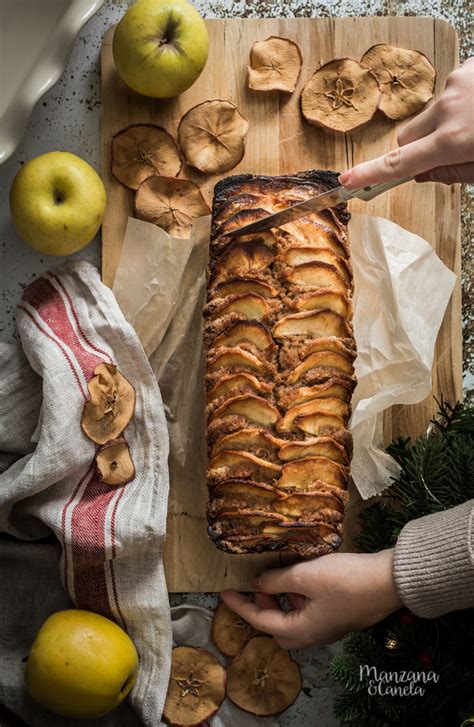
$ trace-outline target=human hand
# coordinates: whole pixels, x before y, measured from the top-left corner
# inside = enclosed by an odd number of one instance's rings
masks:
[[[369,185],[414,176],[417,182],[435,181],[447,184],[474,182],[474,58],[471,58],[460,68],[449,75],[443,93],[438,100],[408,123],[401,129],[397,139],[399,147],[376,159],[360,164],[345,172],[340,176],[339,181],[350,190]]]
[[[277,642],[285,649],[300,648],[314,644],[323,645],[333,643],[350,631],[366,629],[402,606],[393,579],[393,550],[385,550],[375,554],[335,553],[310,561],[303,562],[283,568],[264,572],[253,581],[254,601],[236,591],[225,591],[220,595],[227,605],[256,629],[273,635]],[[274,594],[285,593],[293,608],[288,612],[281,610]]]

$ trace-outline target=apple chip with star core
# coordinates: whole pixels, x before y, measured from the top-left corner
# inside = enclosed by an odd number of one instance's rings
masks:
[[[227,657],[232,658],[236,656],[251,637],[257,635],[257,631],[232,610],[221,600],[213,616],[211,628],[211,638],[219,650]]]
[[[167,723],[176,727],[191,727],[200,725],[211,717],[219,708],[225,697],[226,681],[226,674],[224,669],[213,654],[203,649],[189,646],[179,646],[173,649],[172,654],[170,678],[163,713],[163,718]]]
[[[248,69],[248,85],[250,89],[258,91],[279,91],[291,93],[295,90],[302,66],[302,58],[300,50],[296,43],[289,39],[275,36],[271,36],[265,40],[256,42],[251,48]]]
[[[272,637],[256,636],[250,639],[227,669],[227,695],[232,702],[242,709],[256,716],[276,716],[285,710],[294,702],[301,690],[302,685],[300,672],[298,664],[291,659],[289,652],[281,648]]]
[[[195,219],[209,213],[209,208],[198,186],[189,180],[177,179],[172,177],[152,176],[141,183],[135,196],[135,214],[137,218],[154,224],[160,227],[171,235],[178,238],[188,238],[191,232],[192,226]]]
[[[237,165],[243,157],[245,152],[245,138],[250,124],[240,113],[234,104],[226,100],[209,100],[192,108],[182,117],[178,129],[178,138],[180,147],[188,164],[207,174],[217,174],[231,169]]]
[[[136,190],[143,181],[153,175],[177,176],[181,170],[182,162],[177,145],[173,138],[164,128],[149,124],[134,124],[119,132],[112,138],[111,153],[111,170],[116,179],[126,187]]]
[[[353,59],[344,58],[330,61],[319,68],[304,87],[301,96],[301,108],[303,116],[309,123],[340,132],[347,132],[357,128],[370,120],[374,115],[379,105],[381,94],[379,83],[374,73]]]
[[[424,54],[416,50],[409,50],[385,44],[377,44],[368,49],[362,57],[361,64],[369,68],[377,78],[381,88],[382,94],[379,106],[380,110],[390,119],[399,120],[406,118],[422,108],[432,98],[436,77],[436,71]]]

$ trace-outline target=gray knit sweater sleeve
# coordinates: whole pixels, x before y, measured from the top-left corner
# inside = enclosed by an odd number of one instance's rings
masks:
[[[474,607],[474,499],[446,511],[426,516],[410,522],[402,529],[395,548],[393,572],[396,585],[403,604],[420,617],[435,618],[451,611]]]

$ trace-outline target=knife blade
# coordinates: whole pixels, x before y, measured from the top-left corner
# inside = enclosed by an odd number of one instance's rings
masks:
[[[272,228],[281,226],[310,214],[339,205],[352,199],[357,199],[368,201],[390,189],[411,180],[412,176],[353,190],[348,190],[342,186],[331,189],[313,197],[297,203],[275,213],[271,213],[260,219],[241,227],[225,232],[229,236],[239,236],[261,232]]]

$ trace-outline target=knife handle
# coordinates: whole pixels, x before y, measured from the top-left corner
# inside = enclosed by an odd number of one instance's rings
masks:
[[[344,195],[349,199],[356,198],[365,201],[369,201],[383,193],[391,189],[414,179],[412,176],[404,178],[393,180],[383,183],[381,183],[353,190],[348,190],[344,189]]]

